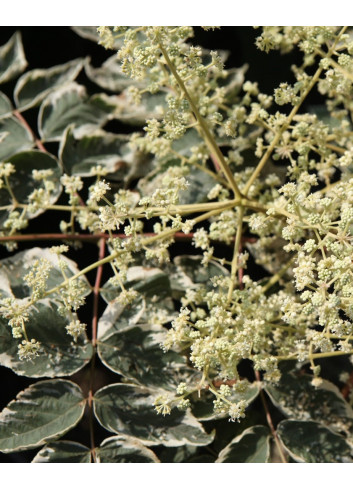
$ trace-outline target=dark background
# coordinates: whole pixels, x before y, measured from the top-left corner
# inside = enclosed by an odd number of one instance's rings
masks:
[[[224,27],[211,31],[205,31],[200,28],[195,28],[195,37],[192,43],[211,49],[222,49],[231,52],[225,67],[238,67],[249,62],[249,68],[247,74],[247,79],[258,82],[261,91],[271,94],[274,88],[282,81],[289,81],[294,78],[290,71],[290,65],[300,60],[297,54],[286,55],[285,58],[279,57],[276,52],[264,53],[258,50],[254,43],[255,39],[262,31],[249,27]],[[91,56],[93,64],[98,66],[111,55],[113,51],[107,51],[102,47],[89,40],[80,37],[68,27],[0,27],[0,45],[4,44],[17,29],[21,30],[25,52],[29,65],[27,69],[44,68],[63,63],[77,57]]]
[[[281,58],[277,52],[267,54],[258,50],[254,44],[255,39],[259,32],[251,27],[225,27],[218,30],[206,32],[199,28],[195,28],[195,39],[191,42],[210,49],[221,49],[230,51],[230,55],[226,63],[226,67],[239,67],[246,63],[250,64],[245,79],[258,82],[260,90],[265,93],[272,94],[275,87],[282,81],[290,82],[294,80],[290,67],[293,63],[300,63],[300,57],[296,54],[291,54]],[[64,63],[72,59],[89,55],[94,66],[98,66],[112,55],[112,51],[107,51],[102,47],[89,40],[80,37],[68,27],[1,27],[0,32],[0,45],[5,44],[16,30],[21,30],[25,53],[28,63],[27,71],[36,68],[48,68],[55,65]],[[35,380],[19,377],[7,368],[0,367],[0,410],[12,400],[20,390],[24,389]],[[58,232],[57,225],[59,218],[51,219],[49,213],[31,221],[30,226],[24,232]],[[69,257],[77,261],[80,268],[87,266],[97,254],[97,247],[93,244],[86,244],[82,250],[72,251]],[[0,454],[0,462],[29,462],[38,450],[33,451],[7,455]],[[100,92],[99,88],[88,80],[83,73],[79,75],[78,82],[82,82],[87,88],[89,92]],[[25,116],[32,128],[36,128],[37,109],[26,111]],[[16,79],[0,87],[11,99]],[[93,305],[88,303],[80,312],[80,318],[86,316],[88,325]],[[84,428],[77,428],[75,438],[84,443],[88,443],[83,434]],[[19,244],[18,251],[38,244],[36,243]],[[0,259],[9,255],[4,248],[0,248]],[[88,278],[93,284],[95,275],[94,271]],[[119,132],[119,125],[108,129]],[[39,243],[39,246],[46,246],[48,243]],[[186,251],[196,253],[194,248]],[[49,243],[52,245],[60,243]]]

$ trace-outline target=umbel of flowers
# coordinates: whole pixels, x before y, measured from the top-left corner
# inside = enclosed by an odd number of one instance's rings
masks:
[[[54,260],[38,259],[23,278],[31,293],[27,299],[2,297],[0,311],[18,342],[19,359],[29,361],[42,353],[38,340],[28,336],[26,328],[30,311],[41,299],[54,298],[59,305],[59,312],[69,319],[66,329],[76,343],[87,327],[77,319],[76,312],[85,302],[83,274],[104,264],[110,264],[113,275],[109,283],[119,290],[115,299],[122,306],[134,305],[140,294],[138,289],[126,286],[128,272],[137,258],[168,268],[170,246],[178,233],[192,234],[192,241],[202,254],[202,268],[217,262],[225,272],[213,275],[208,284],[186,284],[179,312],[166,320],[158,312],[153,316],[155,323],[169,325],[160,347],[166,352],[173,350],[186,356],[188,363],[198,374],[184,379],[178,386],[174,397],[162,395],[155,400],[156,411],[166,416],[174,406],[186,411],[194,393],[206,390],[214,395],[214,408],[217,413],[227,413],[232,420],[241,420],[248,402],[240,397],[249,383],[239,377],[238,366],[245,359],[251,361],[255,371],[262,371],[266,382],[277,383],[280,379],[279,363],[285,360],[310,361],[315,387],[321,384],[320,369],[315,360],[326,357],[352,354],[353,324],[353,180],[352,175],[353,153],[351,120],[353,112],[353,43],[347,28],[325,27],[265,27],[256,40],[257,47],[263,51],[278,50],[284,54],[294,49],[302,51],[302,64],[293,67],[294,84],[283,83],[270,95],[261,93],[256,83],[244,80],[244,70],[225,69],[223,53],[209,52],[187,42],[193,35],[192,27],[99,27],[100,43],[108,49],[116,49],[122,76],[132,78],[116,103],[114,117],[123,117],[125,108],[121,101],[126,99],[137,115],[154,96],[153,115],[144,122],[143,130],[130,135],[127,145],[132,154],[152,159],[154,177],[153,184],[144,183],[138,190],[113,187],[105,166],[94,166],[89,175],[97,180],[88,189],[88,198],[84,202],[79,195],[85,184],[81,176],[64,174],[59,178],[67,197],[67,205],[56,205],[53,201],[55,190],[52,170],[32,170],[36,188],[22,203],[16,199],[13,186],[16,176],[15,166],[8,162],[0,164],[0,185],[11,201],[1,236],[11,236],[26,227],[33,214],[44,209],[67,211],[71,217],[59,225],[64,234],[78,226],[82,231],[109,234],[109,255],[73,275],[67,273],[66,245],[52,248]],[[197,170],[211,181],[203,201],[183,201]],[[326,98],[326,119],[302,110],[308,95],[316,89]],[[256,281],[247,266],[249,254],[272,274]],[[230,262],[216,252],[216,241],[233,247],[233,256]],[[62,275],[60,285],[48,286],[54,263]],[[145,233],[146,223],[153,226],[153,235]],[[221,379],[221,385],[215,388],[214,379]],[[233,402],[234,393],[241,399]],[[250,234],[253,242],[246,244]]]

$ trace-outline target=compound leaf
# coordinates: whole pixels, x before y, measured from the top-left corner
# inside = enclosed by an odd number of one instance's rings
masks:
[[[185,133],[180,139],[173,141],[172,146],[175,151],[180,155],[188,157],[192,155],[192,148],[196,146],[203,145],[205,144],[203,140],[195,129],[188,129]]]
[[[245,430],[223,449],[219,454],[216,463],[265,463],[269,462],[270,456],[270,432],[267,427],[258,425],[260,426],[253,426]]]
[[[4,83],[14,78],[24,71],[27,66],[27,62],[24,53],[21,35],[20,31],[16,31],[12,36],[7,43],[0,47],[0,83]]]
[[[167,330],[159,324],[153,324],[153,317],[156,317],[157,323],[170,321],[174,316],[174,306],[170,296],[170,286],[167,274],[156,268],[137,266],[128,268],[125,284],[126,289],[136,289],[140,294],[133,304],[124,308],[119,303],[113,302],[120,292],[109,280],[103,287],[102,297],[109,303],[98,324],[98,354],[103,363],[113,371],[131,380],[143,385],[175,390],[176,386],[187,376],[193,377],[197,372],[187,367],[185,358],[173,351],[163,352],[161,345],[165,341]]]
[[[98,420],[104,428],[115,433],[131,436],[139,439],[144,444],[148,446],[159,445],[174,447],[181,446],[186,444],[200,446],[207,445],[213,441],[214,433],[207,434],[202,426],[190,412],[182,412],[174,410],[168,415],[164,417],[156,413],[153,404],[157,396],[166,392],[164,391],[154,390],[130,384],[114,384],[101,388],[94,396],[94,411]]]
[[[85,400],[79,386],[70,381],[62,380],[45,380],[32,385],[18,394],[15,400],[11,401],[8,405],[0,414],[0,451],[7,453],[34,448],[62,435],[75,426],[83,416],[85,405]]]
[[[64,84],[75,79],[83,67],[84,59],[82,58],[78,58],[64,64],[55,66],[48,69],[35,69],[27,72],[18,80],[14,91],[14,99],[17,107],[23,111],[35,106],[41,102],[50,92]]]
[[[32,463],[91,463],[91,454],[90,449],[79,443],[70,441],[57,441],[49,444],[42,448],[37,454],[32,461]]]
[[[329,429],[318,422],[310,421],[284,420],[277,426],[277,433],[281,441],[288,452],[293,459],[298,462],[313,463],[353,463],[352,448],[346,441],[343,436],[333,432]]]
[[[187,189],[179,192],[179,204],[187,204],[204,202],[208,200],[207,196],[210,190],[214,187],[217,182],[213,176],[199,168],[192,165],[185,177],[189,185]],[[165,172],[171,167],[180,167],[181,160],[174,156],[173,159],[167,159],[162,163],[158,160],[154,160],[154,169],[138,182],[138,188],[142,196],[151,195],[155,189],[162,186],[162,182],[165,177]],[[196,131],[192,129],[185,133],[183,137],[173,142],[172,149],[177,152],[182,156],[189,156],[191,153],[191,148],[199,145],[203,142]]]

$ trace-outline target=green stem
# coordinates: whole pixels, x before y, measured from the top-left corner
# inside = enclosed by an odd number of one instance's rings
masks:
[[[275,147],[279,141],[283,133],[288,127],[297,113],[303,102],[318,80],[324,68],[319,67],[313,76],[310,83],[305,91],[301,97],[297,105],[294,106],[289,115],[285,123],[279,130],[272,141],[270,145],[261,159],[253,173],[246,184],[243,190],[243,194],[246,196],[248,193],[251,186],[260,173],[267,162],[273,151]],[[337,43],[340,38],[347,28],[348,27],[343,27],[339,33],[334,43],[326,55],[327,59],[331,57]]]
[[[261,293],[263,294],[267,292],[272,286],[280,280],[280,279],[292,265],[294,263],[295,257],[293,257],[280,271],[273,275],[269,281],[262,288]]]
[[[47,297],[52,294],[56,292],[67,285],[69,282],[74,280],[102,265],[108,263],[116,258],[119,254],[116,250],[108,256],[94,263],[79,271],[79,272],[65,280],[62,283],[55,287],[45,292],[43,296],[43,298]]]
[[[204,134],[206,143],[211,153],[217,155],[217,160],[221,166],[224,173],[235,195],[240,198],[242,195],[236,183],[233,175],[221,151],[209,129],[207,124],[201,115],[193,99],[189,93],[183,81],[179,75],[165,48],[159,43],[159,47],[164,57],[169,68],[189,103],[194,114]]]
[[[232,204],[235,206],[239,204],[239,199],[232,199],[234,200],[229,200],[214,202],[209,202],[196,204],[172,205],[168,208],[160,207],[151,207],[147,210],[153,212],[153,217],[157,217],[169,213],[178,214],[182,215],[195,213],[213,209],[221,209],[225,206]],[[83,206],[55,205],[46,205],[46,210],[68,211],[69,212],[83,210],[87,210],[87,207]],[[133,213],[126,216],[126,218],[142,218],[145,214],[145,207],[138,207],[133,209]],[[16,203],[15,207],[21,208],[28,208],[27,204]],[[12,204],[8,206],[4,206],[1,210],[9,209],[14,207]],[[99,208],[88,209],[96,212]]]
[[[123,250],[113,252],[108,256],[88,266],[66,280],[57,286],[45,292],[42,298],[44,298],[56,292],[67,285],[71,281],[76,279],[100,266],[108,263],[112,261],[120,255],[120,254],[126,252]],[[141,242],[142,247],[147,246],[159,240],[164,239],[171,237],[181,229],[179,227],[175,229],[168,229],[160,233],[153,236],[142,239]],[[217,209],[210,211],[203,214],[194,219],[195,223],[201,222],[208,219],[208,218],[218,214],[220,210]],[[232,207],[233,203],[225,207],[225,208]]]
[[[233,257],[231,267],[231,273],[230,282],[227,299],[228,304],[231,302],[234,286],[235,281],[238,268],[239,250],[241,245],[242,229],[244,214],[244,208],[240,206],[239,213],[239,220],[236,233],[236,237],[235,239]]]
[[[34,140],[36,145],[40,151],[47,153],[47,151],[42,142],[36,136],[34,132],[29,125],[26,120],[23,116],[18,110],[14,110],[13,113],[16,118],[25,126],[27,130],[32,136]]]
[[[347,352],[342,351],[338,351],[319,353],[314,353],[310,356],[312,360],[313,359],[329,358],[332,357],[346,355],[352,355],[353,353],[353,348],[351,351]],[[296,359],[298,355],[294,354],[293,355],[283,356],[278,356],[276,357],[278,361],[282,361]]]
[[[13,202],[14,203],[10,205],[10,208],[18,207],[18,202],[15,196],[11,187],[7,176],[5,174],[4,180],[5,178],[5,186],[8,191]]]

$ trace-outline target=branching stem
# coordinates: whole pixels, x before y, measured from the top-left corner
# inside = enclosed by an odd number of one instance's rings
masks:
[[[231,301],[236,277],[238,268],[239,250],[241,245],[242,229],[244,213],[244,208],[240,206],[239,212],[238,223],[234,247],[233,260],[232,258],[231,271],[230,284],[229,286],[227,299],[228,305]]]
[[[219,147],[210,131],[206,122],[200,113],[193,99],[189,93],[182,79],[179,75],[174,64],[171,60],[165,48],[159,43],[159,47],[169,68],[189,103],[194,114],[201,128],[205,138],[205,141],[212,155],[216,156],[216,160],[221,167],[236,197],[241,198],[242,195],[236,183],[233,175]]]
[[[242,193],[246,196],[248,193],[250,188],[266,164],[280,139],[283,133],[288,127],[297,113],[302,104],[310,92],[317,82],[324,68],[319,67],[313,76],[308,86],[300,98],[299,102],[294,106],[289,115],[284,125],[280,128],[258,164],[245,186]],[[332,55],[339,40],[347,28],[348,27],[343,27],[337,36],[335,41],[325,57],[330,58]]]

